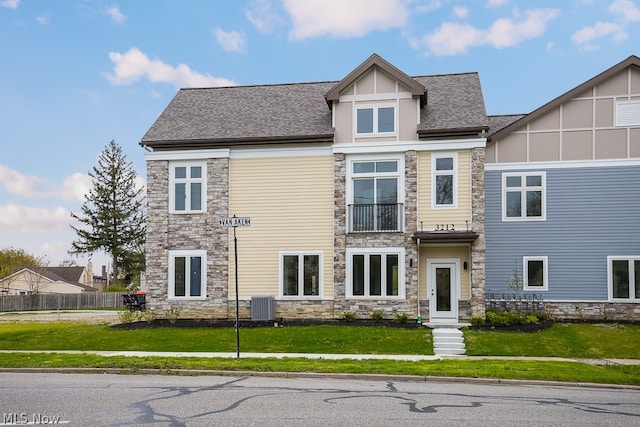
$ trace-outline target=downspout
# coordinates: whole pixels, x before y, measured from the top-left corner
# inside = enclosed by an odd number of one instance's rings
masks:
[[[419,250],[420,244],[420,238],[416,238],[417,250],[417,257],[416,261],[417,265],[417,286],[416,290],[417,296],[417,323],[423,324],[422,323],[422,321],[420,305],[419,292],[420,282],[420,273],[419,275],[420,269],[419,255],[420,249]]]

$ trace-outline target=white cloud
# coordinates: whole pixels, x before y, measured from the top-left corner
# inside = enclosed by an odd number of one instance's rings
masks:
[[[445,56],[452,56],[466,53],[470,48],[487,45],[497,48],[502,48],[515,46],[526,40],[536,38],[542,35],[546,29],[547,23],[559,15],[560,11],[556,9],[536,9],[525,11],[523,19],[513,18],[502,18],[497,20],[486,30],[477,28],[469,24],[462,24],[445,22],[432,33],[424,36],[420,39],[409,40],[413,47],[417,49],[424,50],[426,55]]]
[[[4,0],[0,2],[0,6],[12,9],[17,9],[20,3],[20,0]]]
[[[247,42],[244,34],[236,31],[232,31],[226,32],[220,28],[215,28],[214,33],[217,43],[227,52],[238,52],[240,53],[245,51]]]
[[[108,6],[105,10],[105,14],[107,14],[112,20],[114,22],[118,24],[121,24],[125,22],[127,18],[120,10],[120,6],[115,4]]]
[[[496,20],[491,26],[486,36],[487,43],[497,48],[512,47],[522,42],[522,41],[536,38],[542,35],[546,29],[546,23],[557,17],[561,12],[556,9],[536,9],[527,11],[526,10],[524,19],[519,21],[514,21],[510,19],[504,18]]]
[[[617,39],[622,39],[626,38],[626,33],[620,25],[612,23],[602,22],[597,22],[596,24],[590,27],[585,27],[579,30],[572,35],[572,39],[574,43],[581,45],[590,43],[594,40],[611,35]]]
[[[285,20],[274,10],[273,2],[269,0],[252,0],[245,10],[245,15],[247,18],[259,32],[264,34],[273,32],[278,27],[284,24]]]
[[[487,2],[487,6],[490,7],[497,7],[507,3],[510,0],[488,0]]]
[[[454,15],[458,18],[463,19],[469,16],[469,9],[465,7],[459,6],[455,6],[453,10]]]
[[[50,21],[50,20],[47,16],[41,15],[36,17],[36,21],[40,24],[44,25],[49,23]]]
[[[291,39],[296,40],[325,36],[340,38],[358,37],[370,32],[402,27],[408,21],[409,13],[406,6],[407,2],[402,0],[307,0],[303,1],[291,0],[283,0],[283,4],[292,19],[293,27],[289,35]]]
[[[72,219],[68,210],[62,207],[47,208],[37,207],[30,207],[13,204],[0,206],[0,231],[5,232],[17,232],[37,234],[54,233],[64,232],[68,231]]]
[[[614,0],[609,7],[609,11],[614,14],[619,16],[622,21],[629,22],[636,22],[640,21],[640,9],[630,0]]]
[[[91,178],[87,174],[75,173],[65,179],[62,184],[55,184],[46,179],[35,176],[28,176],[4,166],[0,164],[0,185],[3,185],[8,192],[26,198],[56,198],[68,201],[84,201],[84,197],[92,186]]]
[[[427,0],[422,3],[418,4],[415,8],[416,13],[424,13],[440,9],[441,5],[441,1],[439,0]]]
[[[152,60],[144,53],[134,47],[124,53],[110,52],[109,57],[114,64],[113,74],[108,74],[107,77],[114,85],[125,85],[134,83],[141,79],[145,78],[154,83],[169,83],[179,87],[205,87],[232,86],[236,83],[227,79],[214,77],[208,74],[202,74],[191,70],[189,66],[181,64],[175,67],[167,64],[160,60]]]
[[[614,22],[607,22],[597,21],[594,25],[584,27],[577,31],[572,36],[572,41],[577,45],[581,51],[592,51],[600,48],[594,41],[601,38],[610,37],[616,41],[626,40],[628,37],[626,30],[626,26],[631,23],[640,21],[640,9],[630,0],[615,0],[609,5],[609,10],[614,16]]]
[[[482,44],[482,39],[484,36],[484,32],[473,27],[467,24],[443,23],[434,33],[423,37],[423,39],[413,45],[419,48],[426,47],[428,54],[439,56],[454,56],[460,54],[466,53],[470,47],[474,47]]]

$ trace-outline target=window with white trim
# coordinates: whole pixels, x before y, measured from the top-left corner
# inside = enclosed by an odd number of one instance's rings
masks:
[[[169,200],[169,208],[171,213],[201,213],[206,211],[206,161],[192,161],[188,162],[170,162]]]
[[[280,252],[280,288],[282,297],[320,297],[322,294],[322,275],[323,261],[321,252]]]
[[[631,256],[627,257],[621,256],[610,256],[607,258],[608,264],[608,283],[610,299],[619,300],[640,300],[640,256]]]
[[[436,208],[440,207],[445,208],[455,208],[457,205],[457,153],[443,153],[435,154],[432,155],[432,206]]]
[[[546,220],[546,172],[527,172],[525,173],[503,173],[502,178],[502,211],[503,221],[542,221]]]
[[[205,250],[171,250],[169,253],[169,274],[168,281],[169,285],[168,294],[168,299],[202,299],[206,298],[206,268],[207,256]]]
[[[347,190],[348,202],[348,232],[395,232],[402,231],[404,215],[402,201],[404,163],[402,156],[395,156],[375,157],[367,156],[362,158],[350,159],[348,177],[349,186]]]
[[[396,132],[395,127],[395,112],[396,110],[395,105],[377,105],[375,106],[357,107],[355,112],[356,130],[356,135],[361,136],[386,135],[394,134]]]
[[[347,249],[347,297],[355,298],[364,297],[389,298],[404,298],[405,292],[404,267],[404,250],[400,248],[383,248],[357,249]]]
[[[531,256],[529,257],[523,257],[523,291],[548,291],[548,256]]]

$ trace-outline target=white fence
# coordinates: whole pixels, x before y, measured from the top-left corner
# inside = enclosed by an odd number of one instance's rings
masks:
[[[86,292],[88,293],[68,294],[46,294],[24,295],[0,296],[0,312],[21,311],[56,310],[64,309],[68,310],[87,309],[123,308],[123,293],[117,292]]]

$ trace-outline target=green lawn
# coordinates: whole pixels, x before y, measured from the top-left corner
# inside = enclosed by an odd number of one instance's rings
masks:
[[[174,328],[170,327],[127,330],[111,328],[106,325],[95,325],[76,323],[11,323],[0,325],[0,350],[104,350],[159,351],[230,352],[236,351],[235,328]],[[415,329],[406,329],[386,327],[366,327],[319,325],[276,328],[264,327],[240,329],[241,349],[246,352],[376,354],[433,354],[433,350],[430,330],[425,328]]]
[[[608,323],[604,324],[564,323],[557,323],[549,329],[539,332],[530,333],[487,331],[466,331],[465,336],[467,355],[491,355],[581,358],[640,358],[640,324],[622,324]]]
[[[222,359],[149,357],[133,358],[67,354],[12,353],[1,355],[0,367],[88,367],[102,369],[117,368],[132,372],[148,369],[158,369],[164,372],[176,372],[181,369],[226,370],[240,370],[280,372],[373,373],[385,374],[547,380],[640,385],[640,366],[605,365],[597,366],[586,363],[520,360],[472,360],[464,359],[406,362],[383,360],[312,360],[301,358],[269,359]],[[130,330],[111,328],[106,325],[91,325],[79,323],[0,323],[0,350],[116,350],[202,352],[235,352],[235,328],[149,328]],[[558,324],[542,332],[524,333],[489,331],[465,331],[468,355],[539,356],[586,359],[597,358],[640,358],[640,325],[618,324]],[[241,352],[371,354],[433,354],[430,329],[403,329],[397,328],[323,325],[276,328],[244,328],[241,332]]]

